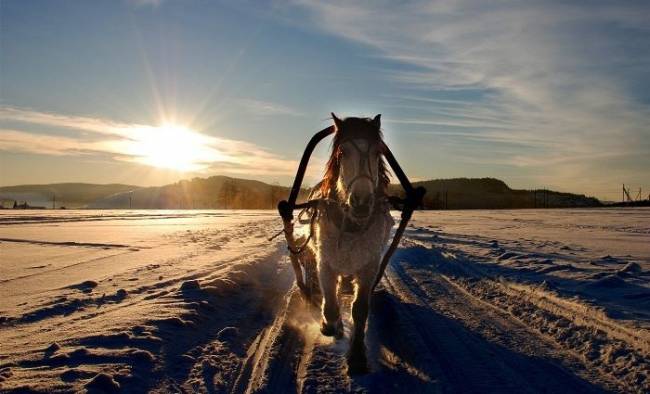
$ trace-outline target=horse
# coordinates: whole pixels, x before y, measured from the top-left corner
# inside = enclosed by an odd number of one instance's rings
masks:
[[[384,161],[384,146],[379,115],[371,119],[354,117],[340,119],[332,112],[335,131],[331,152],[323,179],[316,187],[309,199],[319,199],[319,206],[313,224],[314,234],[308,245],[316,261],[318,282],[322,296],[320,329],[322,334],[340,339],[344,334],[338,299],[339,288],[342,278],[351,278],[354,285],[354,298],[352,304],[352,315],[353,325],[347,357],[348,371],[351,375],[368,372],[365,342],[365,332],[371,294],[379,271],[382,252],[387,244],[394,221],[390,213],[390,205],[386,196],[389,179],[388,169]]]

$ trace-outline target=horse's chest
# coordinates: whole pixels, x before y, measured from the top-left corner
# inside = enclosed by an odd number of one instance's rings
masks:
[[[353,232],[341,232],[339,228],[332,223],[326,220],[319,223],[316,240],[317,252],[321,264],[328,264],[335,272],[345,275],[352,275],[366,268],[369,264],[378,265],[381,257],[381,253],[386,243],[389,231],[392,226],[392,219],[389,215],[390,223],[384,218],[380,218],[372,223],[365,231]]]

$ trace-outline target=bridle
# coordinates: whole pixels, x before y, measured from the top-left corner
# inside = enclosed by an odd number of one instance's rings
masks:
[[[306,241],[299,248],[295,248],[293,213],[294,209],[317,209],[319,203],[328,203],[328,199],[319,199],[311,200],[297,205],[296,201],[299,194],[310,157],[318,143],[336,131],[335,126],[330,126],[315,134],[310,140],[306,147],[298,167],[288,200],[283,200],[278,203],[278,211],[283,220],[284,232],[288,248],[291,252],[290,257],[296,278],[297,285],[306,299],[310,301],[311,293],[304,281],[302,268],[298,256],[310,240],[312,230]],[[382,141],[381,149],[386,160],[390,166],[405,192],[405,199],[395,196],[387,196],[388,201],[392,204],[393,208],[402,211],[401,220],[390,245],[382,258],[377,276],[373,285],[373,291],[379,282],[392,255],[396,249],[414,210],[421,205],[423,197],[427,190],[422,187],[414,188],[400,166],[390,150]],[[365,160],[370,165],[369,153],[370,145],[367,152],[362,152],[353,140],[353,145],[360,153],[360,165]],[[310,227],[313,231],[315,215],[311,219]]]
[[[361,149],[355,141],[355,139],[359,139],[361,138],[349,137],[339,141],[339,149],[341,149],[342,145],[349,142],[357,152],[359,155],[359,173],[350,181],[346,187],[346,195],[348,195],[354,183],[360,180],[365,179],[369,180],[374,187],[377,188],[378,177],[377,180],[373,178],[372,164],[370,160],[370,152],[373,144],[368,140],[368,145],[365,151]],[[367,167],[368,172],[364,171],[364,167]]]

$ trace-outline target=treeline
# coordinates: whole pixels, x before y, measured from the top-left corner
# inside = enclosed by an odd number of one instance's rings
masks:
[[[268,184],[258,181],[241,179],[222,176],[214,176],[207,178],[196,178],[189,180],[185,180],[164,186],[139,188],[129,192],[115,194],[96,201],[88,205],[88,208],[98,208],[167,209],[275,209],[279,201],[288,197],[289,187]],[[307,192],[303,191],[302,196]]]
[[[454,179],[444,179],[415,182],[413,186],[424,186],[427,190],[423,203],[423,209],[506,209],[529,208],[559,208],[582,207],[598,207],[603,205],[598,199],[577,194],[557,192],[544,189],[534,190],[520,190],[512,189],[502,181],[494,178],[456,178]],[[402,193],[400,188],[396,185],[391,185],[392,193]]]

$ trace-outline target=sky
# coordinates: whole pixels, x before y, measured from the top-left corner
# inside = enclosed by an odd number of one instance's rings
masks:
[[[304,147],[312,134],[331,124],[330,114],[373,117],[380,112],[387,143],[409,176],[416,180],[457,177],[497,177],[515,188],[541,188],[582,193],[606,200],[620,200],[622,183],[650,193],[650,1],[359,1],[233,1],[161,0],[68,1],[1,0],[0,5],[0,185],[66,182],[121,183],[148,186],[219,174],[290,185]],[[327,156],[327,144],[321,144],[312,161],[307,182],[317,182]]]

